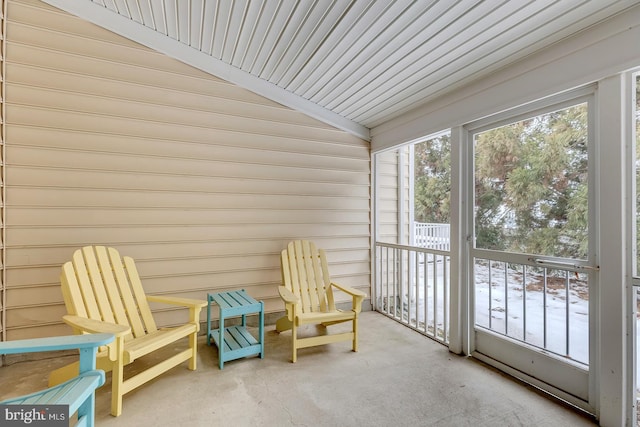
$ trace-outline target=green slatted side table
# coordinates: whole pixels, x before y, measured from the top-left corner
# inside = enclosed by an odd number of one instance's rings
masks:
[[[219,368],[223,369],[224,362],[248,356],[257,355],[264,359],[264,305],[263,301],[257,301],[247,294],[244,290],[213,293],[208,293],[207,322],[207,344],[211,346],[212,340],[218,348],[219,358]],[[252,314],[259,314],[259,329],[258,336],[254,337],[246,328],[246,316]],[[211,330],[211,314],[212,302],[219,306],[219,328]],[[242,316],[242,325],[225,327],[225,319]]]

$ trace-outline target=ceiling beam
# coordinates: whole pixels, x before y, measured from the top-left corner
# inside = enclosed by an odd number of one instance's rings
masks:
[[[229,82],[246,89],[340,129],[355,135],[370,142],[370,130],[366,127],[297,95],[285,90],[270,82],[259,78],[167,36],[112,11],[89,0],[43,0],[44,2],[127,38]]]

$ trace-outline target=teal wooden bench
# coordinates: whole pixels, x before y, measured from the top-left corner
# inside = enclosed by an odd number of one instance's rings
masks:
[[[224,362],[253,355],[259,355],[264,359],[264,303],[256,301],[243,290],[208,294],[207,323],[207,344],[211,345],[212,339],[218,348],[219,358],[219,368],[223,369]],[[257,339],[246,329],[246,318],[247,314],[259,314],[259,329]],[[219,306],[219,329],[211,329],[211,302]],[[225,327],[225,320],[234,317],[242,317],[242,325]]]
[[[79,349],[79,363],[80,367],[78,376],[58,385],[24,396],[12,398],[2,401],[0,405],[68,405],[67,421],[77,413],[76,427],[94,427],[95,409],[95,390],[106,382],[104,371],[95,369],[96,354],[99,346],[105,345],[113,341],[115,335],[109,334],[87,334],[79,335],[9,341],[0,343],[0,354],[12,354],[70,350]]]

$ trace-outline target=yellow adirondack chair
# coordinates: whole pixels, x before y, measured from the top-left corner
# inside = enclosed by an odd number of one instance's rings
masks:
[[[118,417],[121,413],[123,395],[185,361],[189,360],[188,368],[195,371],[197,356],[197,334],[199,330],[199,312],[208,302],[201,300],[145,295],[134,261],[131,257],[121,257],[116,249],[99,246],[88,246],[74,252],[72,261],[65,263],[62,268],[61,281],[65,304],[69,314],[62,319],[73,328],[76,333],[112,333],[117,338],[96,356],[96,367],[112,374],[112,393],[111,414]],[[189,348],[182,351],[133,376],[124,380],[124,367],[140,357],[174,343],[183,338],[188,338]],[[155,302],[183,306],[190,310],[189,322],[181,326],[158,329],[151,312],[148,302]],[[53,371],[48,379],[51,387],[77,375],[78,370],[77,363]]]
[[[352,351],[358,351],[358,318],[365,294],[352,288],[340,285],[331,281],[324,250],[318,250],[313,242],[302,240],[289,242],[287,249],[283,250],[281,254],[281,262],[283,286],[279,286],[279,293],[285,304],[286,315],[276,322],[276,331],[281,332],[292,329],[292,363],[297,361],[297,349],[343,341],[352,341]],[[306,324],[321,324],[325,326],[349,321],[353,324],[350,332],[335,334],[320,335],[304,338],[297,338],[297,327]],[[352,296],[352,309],[348,311],[336,308],[334,298],[333,287]]]

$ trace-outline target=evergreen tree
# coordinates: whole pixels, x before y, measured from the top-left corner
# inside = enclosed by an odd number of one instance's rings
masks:
[[[443,135],[414,145],[414,171],[415,175],[414,191],[415,221],[427,223],[441,223],[448,224],[450,220],[451,161],[450,135]]]
[[[474,141],[476,246],[480,248],[567,257],[585,258],[587,254],[587,229],[588,221],[587,198],[587,104],[582,104],[490,130],[477,134]],[[450,223],[451,160],[450,137],[445,135],[414,145],[415,175],[415,218],[417,222],[438,223]],[[637,182],[640,188],[640,173]]]
[[[477,134],[475,141],[476,197],[476,245],[481,248],[568,257],[586,258],[587,249],[587,105],[583,104]]]

